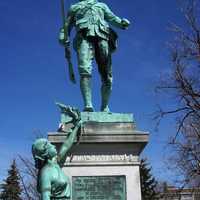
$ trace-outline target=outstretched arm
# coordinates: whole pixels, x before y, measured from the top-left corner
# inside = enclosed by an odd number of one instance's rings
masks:
[[[74,128],[67,139],[66,140],[62,145],[60,150],[58,154],[58,164],[61,166],[63,166],[66,159],[67,153],[72,146],[76,137],[78,131],[80,126],[81,126],[81,122],[82,124],[81,120],[77,122]]]
[[[124,29],[129,28],[127,27],[131,24],[130,23],[127,19],[122,19],[114,14],[106,4],[104,4],[104,8],[105,20],[112,24],[113,25],[119,27],[119,28]]]

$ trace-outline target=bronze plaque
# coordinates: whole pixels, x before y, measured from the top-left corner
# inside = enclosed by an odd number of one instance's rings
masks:
[[[73,177],[72,178],[72,200],[126,200],[126,177],[124,176],[77,176]]]

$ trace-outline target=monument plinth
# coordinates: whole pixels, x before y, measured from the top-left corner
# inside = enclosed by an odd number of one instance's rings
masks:
[[[79,135],[69,152],[64,165],[63,170],[70,178],[72,183],[72,200],[90,200],[88,199],[97,200],[133,200],[141,200],[140,178],[139,169],[140,162],[139,161],[139,156],[148,141],[148,133],[139,131],[137,129],[132,114],[104,113],[92,113],[84,112],[80,114],[83,122],[81,126]],[[66,132],[59,132],[49,133],[48,140],[55,145],[59,149],[61,145],[66,139],[69,131],[70,133],[70,129],[67,125],[63,128]],[[66,122],[63,115],[61,118],[62,123]],[[105,115],[101,118],[97,117],[100,115]]]

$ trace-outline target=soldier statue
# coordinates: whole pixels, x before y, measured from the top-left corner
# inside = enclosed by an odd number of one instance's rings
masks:
[[[111,94],[112,86],[112,61],[111,56],[116,48],[116,44],[117,34],[110,28],[109,23],[119,28],[123,29],[127,29],[130,24],[127,19],[122,19],[115,15],[109,8],[105,3],[100,2],[97,0],[80,0],[79,2],[71,6],[68,12],[68,14],[65,20],[64,26],[61,30],[59,39],[62,45],[68,46],[70,41],[70,33],[72,28],[75,27],[76,29],[76,36],[74,40],[74,48],[77,53],[78,61],[78,66],[80,77],[80,87],[84,102],[84,112],[92,112],[94,111],[92,103],[91,86],[92,61],[95,57],[96,62],[98,66],[98,70],[101,77],[102,84],[101,89],[101,95],[102,99],[101,110],[103,112],[109,112],[108,102]],[[73,80],[74,76],[70,78]]]

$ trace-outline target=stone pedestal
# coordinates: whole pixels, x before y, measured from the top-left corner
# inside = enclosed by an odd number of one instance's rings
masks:
[[[81,113],[81,117],[84,122],[83,126],[81,128],[81,134],[80,138],[70,151],[63,169],[66,174],[71,178],[72,184],[72,200],[141,200],[140,178],[139,169],[140,162],[139,161],[139,156],[148,141],[148,133],[139,131],[137,131],[132,115],[128,114],[109,114],[103,113],[104,117],[98,117],[99,113]],[[67,130],[66,133],[57,132],[53,133],[49,133],[48,137],[49,141],[56,145],[58,149],[67,136]]]

